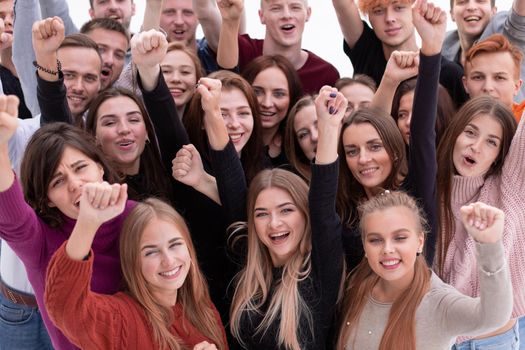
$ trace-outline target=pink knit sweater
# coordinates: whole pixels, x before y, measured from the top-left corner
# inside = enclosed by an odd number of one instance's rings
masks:
[[[464,294],[474,297],[479,296],[479,280],[476,267],[475,248],[475,243],[466,231],[461,222],[458,209],[463,205],[480,201],[502,209],[506,215],[504,227],[503,241],[511,275],[511,281],[513,286],[514,300],[512,317],[519,317],[525,315],[525,118],[522,118],[514,137],[500,176],[492,176],[484,180],[482,176],[478,177],[464,177],[456,175],[453,180],[452,205],[452,210],[455,216],[455,232],[445,259],[443,280],[451,285]]]

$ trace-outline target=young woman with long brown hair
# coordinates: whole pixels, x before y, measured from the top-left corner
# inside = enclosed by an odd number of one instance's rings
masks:
[[[120,238],[120,257],[124,280],[124,290],[112,296],[97,294],[89,290],[93,258],[91,247],[94,236],[93,230],[74,231],[67,241],[56,252],[50,262],[47,276],[45,300],[51,319],[80,348],[131,349],[227,349],[224,331],[220,318],[210,299],[204,277],[200,271],[189,231],[182,217],[169,205],[157,199],[147,199],[136,206],[125,221]],[[92,202],[94,198],[102,197],[102,205],[112,205],[118,194],[110,186],[103,188],[85,185],[79,205],[86,208],[93,221],[100,220],[100,215],[96,215]]]
[[[511,320],[502,329],[477,339],[469,340],[462,338],[464,342],[456,345],[459,350],[474,343],[481,344],[489,344],[503,342],[509,349],[525,339],[525,293],[525,241],[523,237],[525,218],[523,212],[522,199],[525,195],[524,186],[524,124],[523,117],[516,131],[516,121],[513,113],[500,102],[488,96],[479,96],[464,104],[448,127],[438,148],[438,186],[440,218],[440,230],[437,253],[437,270],[445,282],[449,283],[464,294],[474,297],[479,295],[479,279],[475,273],[475,241],[468,237],[459,222],[456,213],[460,206],[476,201],[482,201],[501,208],[509,219],[505,222],[504,243],[509,263],[514,294],[514,306]]]
[[[480,298],[475,299],[464,295],[444,283],[430,270],[421,254],[424,244],[426,225],[424,215],[414,199],[402,192],[386,192],[371,199],[360,206],[360,228],[366,257],[352,273],[345,293],[337,349],[359,349],[380,350],[401,349],[406,350],[449,349],[458,335],[466,333],[479,334],[492,330],[507,322],[512,306],[512,289],[502,241],[504,220],[504,215],[501,210],[481,203],[475,203],[461,208],[461,221],[469,235],[476,240],[476,247],[478,264],[477,273],[480,277],[482,293]]]

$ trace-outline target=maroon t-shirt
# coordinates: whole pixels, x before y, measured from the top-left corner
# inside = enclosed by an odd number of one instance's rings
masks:
[[[301,81],[303,89],[303,93],[318,93],[321,87],[325,85],[333,86],[339,77],[339,73],[334,66],[311,52],[305,50],[308,54],[308,58],[304,65],[297,71]],[[259,56],[263,55],[263,40],[250,38],[247,34],[238,36],[239,50],[239,67],[241,71],[250,62]]]

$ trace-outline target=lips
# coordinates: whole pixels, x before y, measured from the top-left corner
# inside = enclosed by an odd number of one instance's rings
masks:
[[[85,101],[85,97],[77,95],[75,95],[71,94],[67,96],[68,101],[74,104],[81,104]]]
[[[400,259],[390,259],[386,260],[380,261],[380,263],[384,268],[389,270],[396,269],[399,265],[401,261]]]
[[[295,25],[291,24],[285,24],[280,27],[282,31],[288,32],[293,31],[295,29]]]
[[[359,170],[359,174],[365,177],[374,175],[374,173],[380,168],[378,167],[370,167],[363,169]]]
[[[172,279],[178,277],[179,273],[181,270],[182,266],[177,266],[179,267],[175,267],[175,268],[168,271],[162,272],[159,273],[160,276],[165,277],[169,279]]]
[[[238,142],[242,139],[243,133],[239,133],[241,134],[229,134],[230,139],[233,143],[237,143]]]
[[[135,141],[130,139],[124,139],[117,141],[117,145],[119,148],[120,149],[124,151],[127,151],[133,148],[133,146],[135,143]]]
[[[177,88],[172,88],[174,89],[170,89],[171,96],[175,98],[180,96],[185,93],[186,90]]]
[[[290,235],[290,231],[282,231],[284,232],[279,232],[273,233],[269,235],[271,241],[276,244],[280,244],[284,242],[289,236]]]
[[[401,28],[399,26],[398,28],[394,28],[386,29],[385,32],[388,36],[394,36],[398,34],[400,32]]]
[[[464,161],[467,165],[472,166],[476,164],[477,162],[472,156],[468,155],[464,155],[463,157]]]
[[[477,16],[469,16],[464,18],[464,21],[469,22],[476,22],[481,20],[481,17]]]

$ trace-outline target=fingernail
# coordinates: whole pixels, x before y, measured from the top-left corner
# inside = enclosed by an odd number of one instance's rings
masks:
[[[334,114],[334,107],[330,106],[329,109],[329,114]]]
[[[335,98],[337,95],[337,93],[333,92],[331,92],[329,96],[332,98]]]
[[[195,85],[195,89],[197,89],[199,87],[200,83],[198,83]]]

